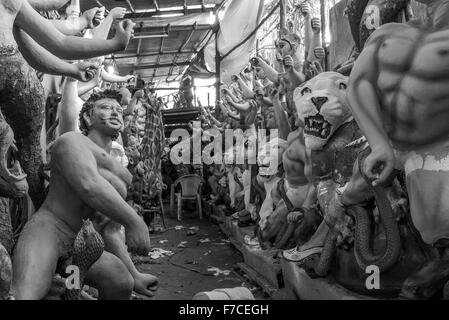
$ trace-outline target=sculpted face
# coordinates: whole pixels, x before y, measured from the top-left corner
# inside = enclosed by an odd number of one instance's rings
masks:
[[[274,138],[269,141],[270,142],[260,146],[257,159],[259,167],[259,176],[263,178],[269,179],[273,176],[277,174],[278,170],[278,166],[282,161],[282,157],[284,152],[286,148],[286,141],[278,138]]]
[[[304,125],[304,133],[306,146],[312,150],[319,150],[323,148],[329,139],[340,126],[353,119],[349,108],[346,96],[347,82],[347,77],[335,72],[326,72],[320,74],[294,90],[294,99],[299,119]]]
[[[124,122],[123,119],[123,109],[119,103],[115,99],[106,99],[108,98],[96,101],[90,115],[84,114],[90,129],[95,129],[104,133],[114,135],[121,131]]]
[[[274,108],[270,107],[271,108],[266,108],[268,109],[265,113],[266,128],[269,129],[276,129],[277,127],[276,120],[274,114]]]
[[[278,43],[278,47],[277,51],[279,56],[283,58],[288,55],[289,55],[293,56],[295,52],[295,48],[287,41],[281,39]]]
[[[266,79],[266,75],[264,69],[260,67],[257,67],[255,68],[256,74],[257,79],[263,80]]]

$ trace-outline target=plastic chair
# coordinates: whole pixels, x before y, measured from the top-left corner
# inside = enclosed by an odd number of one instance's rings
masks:
[[[196,200],[200,219],[203,217],[202,212],[201,184],[204,182],[201,176],[194,174],[188,174],[190,175],[185,175],[177,179],[171,186],[170,209],[172,216],[174,211],[175,189],[179,183],[181,186],[181,193],[176,193],[177,199],[177,216],[179,222],[182,218],[182,200]]]

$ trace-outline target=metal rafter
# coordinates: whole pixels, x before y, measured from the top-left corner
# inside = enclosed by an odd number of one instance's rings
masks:
[[[168,68],[172,66],[174,64],[170,63],[166,63],[164,64],[156,64],[140,65],[136,67],[136,70],[152,69],[157,68]],[[192,62],[190,61],[184,61],[180,62],[177,62],[176,66],[187,66]]]
[[[131,2],[129,1],[131,0],[125,0],[126,3],[131,12],[134,13],[136,12]]]
[[[173,60],[173,65],[170,67],[169,72],[166,78],[166,82],[168,82],[168,78],[172,75],[174,67],[175,67],[178,56],[178,54],[176,54]]]
[[[182,54],[195,54],[199,52],[199,51],[195,49],[193,50],[186,50],[179,52],[179,50],[164,51],[163,54],[169,55]],[[157,56],[160,55],[160,52],[156,51],[152,52],[143,52],[139,54],[138,57],[143,57]],[[138,55],[134,54],[129,54],[117,55],[116,53],[115,58],[118,59],[125,59],[134,58]]]
[[[157,2],[157,0],[153,0],[153,3],[155,7],[157,12],[161,11],[160,10],[160,8]]]
[[[188,36],[186,37],[181,46],[179,49],[179,52],[182,52],[185,48],[185,47],[188,43],[192,37],[196,29],[197,23],[196,21],[192,26],[191,28],[192,28]]]

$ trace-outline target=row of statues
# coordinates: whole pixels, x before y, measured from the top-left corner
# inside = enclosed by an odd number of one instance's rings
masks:
[[[418,1],[428,6],[428,15],[425,21],[414,19],[410,10],[410,2],[382,0],[362,1],[348,1],[347,14],[359,53],[348,77],[336,72],[320,72],[319,65],[311,75],[305,65],[295,62],[300,38],[288,31],[281,32],[277,48],[286,70],[280,74],[261,58],[254,58],[259,77],[268,79],[267,92],[261,101],[262,108],[273,108],[279,137],[270,141],[270,156],[282,158],[282,168],[273,172],[261,170],[267,161],[259,157],[259,174],[248,189],[258,184],[263,203],[258,209],[246,204],[245,211],[251,211],[256,221],[255,236],[245,238],[246,245],[282,249],[281,258],[297,263],[312,277],[333,276],[338,283],[355,292],[382,297],[399,297],[409,299],[427,299],[441,297],[442,290],[448,281],[448,254],[447,184],[448,130],[445,114],[445,78],[448,61],[447,28],[442,21],[448,21],[447,1]],[[379,269],[381,282],[379,290],[370,290],[365,282],[371,267]],[[309,66],[320,62],[321,50],[309,42],[305,49],[316,56],[308,61]],[[302,4],[303,17],[318,34],[319,28],[308,15],[307,4]],[[236,95],[228,91],[225,103],[240,109]],[[245,95],[244,81],[239,79],[240,91]]]

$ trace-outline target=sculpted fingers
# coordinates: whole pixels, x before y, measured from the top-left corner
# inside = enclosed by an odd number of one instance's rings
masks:
[[[321,22],[319,18],[313,18],[311,21],[311,23],[312,29],[315,34],[319,33],[321,30]]]
[[[305,2],[300,5],[300,10],[303,15],[304,16],[308,16],[310,14],[311,8],[309,3],[307,2]]]

